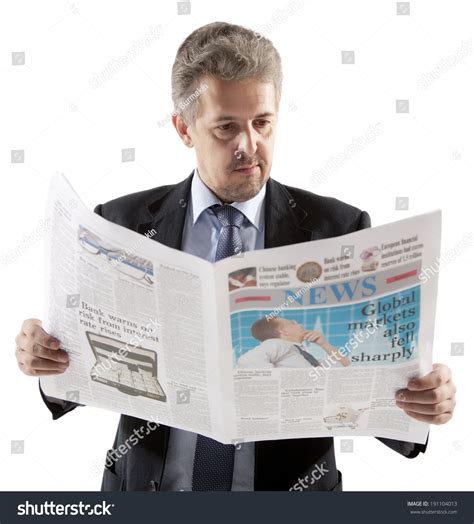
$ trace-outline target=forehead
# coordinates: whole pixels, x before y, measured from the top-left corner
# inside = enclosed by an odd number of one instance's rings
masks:
[[[200,117],[208,121],[213,120],[237,119],[247,120],[273,113],[276,117],[276,104],[275,89],[272,82],[265,82],[256,80],[230,81],[214,78],[209,78],[202,82],[207,84],[207,89],[201,94],[200,101]]]

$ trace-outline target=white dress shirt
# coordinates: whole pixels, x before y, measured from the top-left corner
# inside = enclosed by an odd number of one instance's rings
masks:
[[[276,338],[272,338],[264,341],[258,346],[248,351],[239,358],[237,362],[237,367],[242,368],[289,368],[312,367],[310,363],[301,353],[298,347],[304,350],[304,348],[300,343]]]

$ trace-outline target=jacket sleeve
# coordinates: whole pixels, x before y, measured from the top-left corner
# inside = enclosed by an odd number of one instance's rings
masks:
[[[41,396],[44,402],[50,411],[52,415],[53,420],[57,419],[79,406],[84,406],[81,404],[77,403],[60,399],[53,397],[47,396],[42,390],[40,381],[38,381],[39,388]]]
[[[413,458],[417,457],[420,453],[424,453],[427,447],[428,442],[429,438],[429,433],[426,440],[425,444],[421,444],[408,442],[376,437],[378,440],[393,450],[407,458]]]
[[[361,211],[358,224],[356,228],[356,231],[372,227],[371,226],[371,219],[369,215],[366,211]]]

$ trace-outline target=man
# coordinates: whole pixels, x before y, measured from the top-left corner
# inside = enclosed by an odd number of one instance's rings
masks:
[[[183,111],[173,113],[172,122],[184,145],[196,149],[197,169],[183,182],[128,195],[96,207],[95,211],[105,218],[141,233],[156,231],[152,238],[166,245],[192,253],[212,261],[246,250],[275,247],[349,233],[370,226],[369,214],[335,199],[321,197],[300,189],[284,186],[270,178],[282,79],[280,57],[270,41],[245,28],[225,23],[213,23],[197,29],[182,44],[178,50],[172,73],[172,94],[175,107],[184,107]],[[278,440],[227,446],[201,436],[163,426],[143,436],[144,420],[122,415],[113,447],[108,454],[101,490],[288,490],[318,466],[326,471],[308,490],[342,490],[341,476],[336,467],[332,438]],[[414,418],[435,424],[446,423],[452,417],[455,390],[448,367],[438,364],[427,376],[413,381],[402,391],[404,402],[397,404]],[[24,322],[16,341],[16,354],[20,369],[29,376],[61,374],[67,367],[67,355],[53,338],[43,331],[39,320],[31,319]],[[394,450],[410,458],[426,450],[426,445],[380,439]],[[41,393],[55,420],[78,406],[74,403],[48,398]],[[143,437],[125,454],[116,460],[116,449],[134,433]]]
[[[329,356],[333,356],[339,363],[346,367],[350,365],[350,361],[328,342],[320,331],[305,330],[303,326],[294,321],[277,317],[271,319],[261,318],[254,323],[251,328],[252,336],[261,342],[261,344],[243,354],[237,361],[237,368],[284,368],[315,367],[320,365],[316,358],[303,347],[303,341],[315,343],[321,347]]]

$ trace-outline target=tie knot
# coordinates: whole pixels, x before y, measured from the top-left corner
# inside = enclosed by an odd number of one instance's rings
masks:
[[[211,207],[212,210],[220,222],[224,227],[229,226],[235,226],[239,228],[241,227],[244,219],[243,213],[234,207],[225,203],[224,205],[215,205]]]

